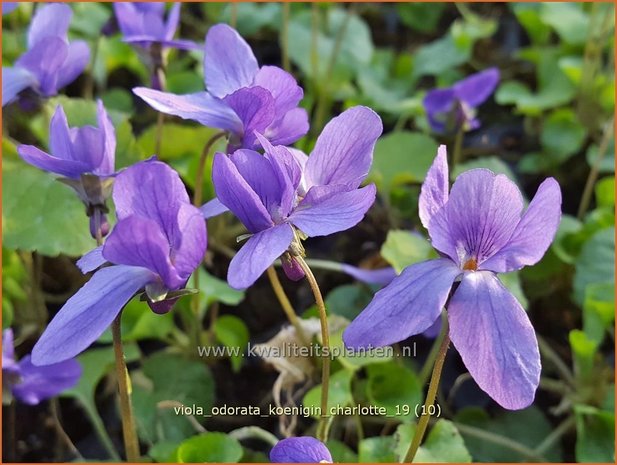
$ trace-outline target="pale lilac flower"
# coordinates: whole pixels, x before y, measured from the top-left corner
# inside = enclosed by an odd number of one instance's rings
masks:
[[[58,106],[50,122],[49,141],[50,154],[45,152],[32,145],[18,145],[18,152],[24,161],[38,168],[61,176],[60,180],[74,189],[86,207],[87,213],[91,220],[91,234],[96,237],[96,228],[100,226],[103,237],[108,233],[109,226],[105,215],[108,211],[106,201],[111,193],[114,172],[116,141],[115,130],[100,99],[97,105],[97,117],[98,127],[88,126],[69,128],[66,116],[62,107]]]
[[[74,356],[84,350],[102,334],[129,300],[143,289],[150,306],[157,314],[169,311],[181,293],[190,276],[202,261],[206,246],[206,228],[201,212],[191,204],[185,187],[176,172],[162,162],[149,160],[132,166],[118,174],[114,186],[113,196],[118,222],[104,244],[84,256],[78,263],[83,272],[89,272],[109,262],[110,266],[102,266],[74,296],[70,298],[50,323],[32,351],[33,364],[41,365],[52,364]]]
[[[15,10],[18,6],[18,2],[2,2],[1,6],[2,10],[2,15],[5,15],[10,13]]]
[[[248,287],[278,258],[285,254],[286,271],[293,280],[302,277],[301,271],[286,254],[296,255],[302,251],[300,240],[306,237],[323,236],[348,229],[360,222],[374,201],[376,192],[374,185],[358,188],[370,170],[374,145],[382,130],[381,120],[377,114],[365,107],[353,107],[328,123],[319,137],[310,158],[303,154],[293,154],[283,146],[273,147],[263,136],[257,135],[265,149],[265,155],[246,149],[238,150],[230,156],[220,153],[215,154],[213,166],[213,182],[218,200],[235,214],[250,232],[249,239],[231,261],[228,273],[228,282],[232,287],[240,289]]]
[[[302,437],[293,437],[284,439],[278,442],[272,449],[270,453],[270,461],[273,463],[332,463],[333,460],[329,450],[321,441],[309,436]]]
[[[2,343],[2,359],[3,387],[10,389],[14,397],[25,404],[36,405],[44,400],[55,396],[76,385],[82,373],[81,365],[74,359],[68,359],[56,364],[42,367],[33,365],[28,354],[19,361],[15,360],[13,344],[13,333],[11,329],[3,330]]]
[[[484,169],[474,169],[461,174],[448,193],[448,170],[445,146],[441,146],[437,157],[429,171],[422,187],[419,204],[420,219],[429,232],[431,242],[443,257],[409,266],[389,285],[377,293],[371,303],[345,330],[343,338],[347,347],[383,346],[400,341],[426,330],[439,318],[443,307],[449,299],[447,308],[451,339],[477,384],[504,408],[520,409],[532,404],[539,381],[541,364],[535,332],[523,308],[497,277],[497,273],[514,271],[539,261],[551,243],[558,227],[561,215],[561,194],[559,185],[552,177],[544,180],[525,212],[522,195],[516,185],[506,177]],[[453,284],[460,279],[460,283],[450,296]]]
[[[223,23],[210,27],[206,37],[205,46],[204,72],[207,91],[184,95],[177,95],[141,87],[132,90],[155,109],[165,113],[196,121],[204,125],[228,131],[231,135],[229,152],[239,148],[257,149],[260,145],[254,133],[258,132],[275,145],[289,145],[308,132],[308,117],[306,111],[298,106],[304,92],[292,75],[275,66],[259,66],[250,47],[235,30]]]
[[[456,132],[461,128],[466,131],[476,129],[480,126],[480,122],[475,116],[475,109],[486,100],[494,91],[500,79],[500,74],[498,68],[489,68],[489,69],[476,73],[458,82],[449,88],[435,89],[428,92],[423,101],[430,126],[436,133],[445,133]]]
[[[28,34],[28,50],[15,63],[15,67],[2,67],[2,106],[13,101],[19,93],[28,88],[32,88],[44,97],[48,97],[56,95],[60,89],[75,80],[83,71],[89,62],[90,54],[88,45],[83,41],[68,42],[67,33],[72,14],[71,8],[67,5],[61,4],[49,4],[38,9],[31,23]]]
[[[161,2],[114,2],[113,6],[117,22],[125,42],[137,45],[146,48],[153,46],[162,47],[170,47],[187,50],[199,48],[193,41],[174,39],[179,22],[181,4],[177,2],[172,5],[165,21],[165,3]]]

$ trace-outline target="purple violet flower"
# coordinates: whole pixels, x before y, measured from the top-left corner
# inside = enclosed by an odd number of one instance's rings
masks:
[[[228,282],[233,288],[242,289],[251,286],[257,279],[275,260],[283,255],[284,269],[291,279],[301,279],[303,272],[291,257],[304,252],[300,240],[308,237],[329,235],[355,226],[374,202],[376,190],[374,185],[358,188],[370,170],[374,145],[382,130],[381,120],[377,114],[368,108],[359,106],[347,110],[327,124],[320,136],[310,157],[298,152],[294,155],[284,146],[272,146],[262,135],[256,135],[265,149],[265,155],[246,149],[238,150],[229,156],[217,152],[213,164],[213,181],[218,201],[231,210],[247,228],[250,234],[249,239],[231,261],[228,273]]]
[[[272,449],[270,453],[270,461],[273,463],[332,463],[333,461],[331,454],[325,445],[314,437],[307,436],[301,437],[293,437],[284,439],[278,442]]]
[[[2,106],[12,102],[20,92],[28,88],[32,88],[45,97],[55,96],[59,89],[74,81],[85,69],[90,59],[90,53],[88,45],[83,41],[68,42],[67,33],[72,14],[71,8],[64,4],[49,4],[38,9],[33,19],[28,32],[28,50],[15,63],[15,67],[2,67]]]
[[[561,215],[561,194],[559,185],[552,177],[543,181],[524,214],[523,198],[517,186],[506,177],[484,169],[470,170],[458,176],[449,194],[446,146],[441,146],[423,184],[419,202],[420,219],[429,232],[432,243],[443,257],[409,266],[388,286],[376,293],[372,302],[345,330],[343,338],[347,347],[383,346],[400,341],[426,330],[438,319],[456,280],[461,282],[450,298],[447,310],[450,327],[450,336],[470,373],[481,388],[502,406],[508,409],[520,409],[532,404],[539,381],[541,365],[535,332],[523,308],[497,277],[497,273],[514,271],[538,262],[551,244],[559,224]]]
[[[2,2],[1,6],[2,10],[2,15],[5,15],[10,13],[15,10],[18,6],[18,2]]]
[[[110,196],[113,180],[116,143],[115,130],[100,99],[97,104],[97,115],[98,127],[88,126],[69,128],[66,116],[62,107],[58,105],[50,123],[49,145],[51,154],[45,152],[32,145],[18,145],[18,152],[24,161],[38,168],[62,176],[59,180],[73,188],[86,207],[90,219],[91,233],[95,237],[99,226],[103,237],[109,232],[109,226],[105,215],[108,211],[105,200]]]
[[[480,126],[480,122],[475,116],[475,109],[486,100],[494,91],[500,79],[500,74],[498,68],[490,68],[474,74],[460,81],[448,88],[431,90],[426,95],[423,102],[431,128],[437,133],[449,133],[456,132],[461,128],[466,131],[476,129]]]
[[[199,48],[194,42],[186,40],[173,40],[179,23],[181,4],[177,2],[173,4],[165,21],[165,3],[161,2],[114,2],[113,6],[118,25],[124,37],[123,41],[145,48],[153,46],[164,47],[170,47],[187,50]]]
[[[74,359],[69,359],[56,364],[42,367],[33,365],[29,355],[24,357],[18,362],[15,359],[13,345],[13,333],[11,329],[5,329],[2,336],[2,367],[4,387],[10,389],[14,397],[26,404],[35,405],[46,399],[53,397],[76,385],[83,372],[78,361]]]
[[[199,210],[191,204],[186,189],[177,173],[163,162],[148,160],[134,165],[119,173],[114,184],[113,196],[118,222],[104,244],[85,255],[78,263],[83,272],[92,271],[108,262],[111,266],[101,267],[78,292],[70,298],[50,323],[33,349],[32,360],[37,365],[52,364],[72,357],[84,350],[102,334],[129,300],[138,292],[144,288],[150,307],[157,313],[164,313],[170,310],[183,291],[189,277],[202,261],[207,241],[205,222]]]
[[[231,135],[229,152],[239,148],[257,149],[260,145],[254,133],[258,132],[275,145],[289,145],[308,132],[308,114],[297,105],[303,97],[303,91],[292,75],[275,66],[259,66],[251,48],[235,30],[224,24],[218,24],[209,29],[205,42],[204,74],[207,91],[184,95],[177,95],[141,87],[132,90],[157,111],[196,121],[203,125],[229,131]]]

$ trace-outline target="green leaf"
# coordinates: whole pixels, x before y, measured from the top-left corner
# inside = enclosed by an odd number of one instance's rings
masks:
[[[576,444],[576,461],[584,463],[613,463],[615,460],[615,416],[614,412],[603,411],[589,407],[581,408],[581,406],[575,406],[574,411],[575,411],[577,435]]]
[[[471,55],[471,49],[467,43],[463,46],[459,46],[451,33],[449,33],[443,37],[420,47],[415,55],[413,74],[415,78],[426,75],[439,75],[455,67],[467,62]]]
[[[541,3],[540,16],[542,21],[555,29],[557,33],[564,42],[571,44],[584,44],[589,33],[589,18],[583,10],[583,5],[575,3],[562,2],[556,3]]]
[[[399,461],[394,450],[395,442],[393,436],[378,436],[364,439],[359,443],[358,450],[358,459],[359,463],[394,463]]]
[[[450,421],[443,419],[439,419],[430,430],[424,442],[418,451],[414,459],[414,463],[467,463],[471,462],[471,456],[465,445],[464,441],[455,425]],[[395,435],[397,455],[402,461],[413,438],[416,428],[416,424],[403,424],[398,427]]]
[[[381,256],[393,266],[398,273],[408,266],[427,259],[431,256],[432,248],[429,242],[424,237],[419,234],[404,230],[390,230],[384,243],[381,249]]]
[[[595,190],[596,202],[598,206],[605,207],[615,207],[615,176],[610,176],[612,177],[607,177],[600,180],[596,183]]]
[[[358,458],[351,448],[342,442],[334,439],[330,439],[325,443],[332,456],[334,463],[356,463],[358,460]]]
[[[352,372],[347,370],[339,370],[330,377],[328,396],[328,412],[322,412],[322,415],[329,415],[332,408],[344,407],[352,402],[351,385]],[[321,404],[321,391],[322,385],[319,384],[308,391],[305,395],[303,401],[304,406],[312,409],[313,412],[318,411]]]
[[[329,314],[342,316],[351,321],[365,308],[372,299],[373,295],[366,286],[355,284],[349,284],[336,287],[328,293],[325,300],[325,304]]]
[[[135,395],[133,396],[134,408],[140,435],[144,440],[152,444],[159,441],[181,441],[196,431],[185,415],[177,415],[173,407],[181,405],[203,409],[204,414],[210,410],[214,402],[214,381],[208,367],[202,362],[187,359],[179,355],[162,352],[158,352],[145,360],[142,368],[143,374],[148,379],[148,383],[134,386]],[[197,421],[203,421],[203,416],[196,414]],[[162,407],[158,404],[163,401],[169,405]]]
[[[122,314],[122,339],[125,341],[135,341],[147,339],[154,339],[165,340],[172,331],[174,327],[173,313],[169,312],[161,315],[154,313],[145,302],[142,302],[136,298],[130,301],[124,308]]]
[[[174,461],[181,463],[238,463],[243,454],[243,449],[239,442],[234,438],[220,432],[209,432],[188,439],[180,444],[175,454]]]
[[[543,21],[540,14],[541,4],[537,3],[529,3],[517,2],[515,3],[509,3],[508,6],[512,9],[521,25],[524,27],[532,42],[536,44],[544,44],[549,40],[551,32],[551,28]]]
[[[604,154],[602,159],[599,163],[599,171],[602,173],[615,173],[615,158],[611,155],[615,153],[615,147],[614,138],[612,138]],[[599,148],[597,144],[591,144],[586,153],[586,159],[589,166],[592,167],[596,165],[599,154]]]
[[[614,227],[609,228],[605,228],[597,232],[584,244],[580,254],[576,262],[576,269],[573,284],[575,301],[580,305],[584,303],[585,289],[589,284],[610,282],[614,284],[615,280],[614,268],[615,256],[615,243],[614,236],[615,232]]]
[[[437,143],[430,137],[421,133],[406,131],[396,131],[389,134],[379,139],[375,147],[373,164],[371,171],[371,178],[374,179],[380,189],[387,196],[395,185],[402,182],[409,182],[422,183],[437,153]]]
[[[80,256],[92,249],[96,245],[89,232],[89,220],[85,213],[85,208],[74,192],[68,187],[55,180],[52,175],[30,166],[20,160],[3,157],[2,169],[3,185],[2,207],[3,245],[8,248],[39,252],[44,255],[55,256],[62,253],[71,256]]]
[[[408,421],[415,417],[415,409],[416,405],[421,404],[423,395],[422,387],[415,373],[405,366],[393,361],[387,363],[373,364],[367,367],[368,380],[367,387],[367,396],[372,405],[386,407],[388,415],[400,415],[396,418],[402,421]],[[401,415],[402,411],[400,409],[404,406],[409,406],[409,415]]]
[[[545,417],[541,410],[533,406],[526,409],[517,411],[504,411],[492,419],[482,408],[472,407],[464,408],[455,415],[455,423],[460,423],[478,428],[508,438],[532,449],[538,446],[554,429]],[[466,433],[462,429],[461,434],[469,451],[475,462],[527,462],[529,458],[510,449],[493,442],[489,442]],[[558,442],[543,454],[551,462],[558,462],[562,460],[561,444]]]
[[[250,336],[248,328],[240,318],[232,315],[222,315],[217,318],[214,324],[214,332],[218,341],[227,347],[231,348],[238,347],[243,351],[249,341]],[[230,359],[234,371],[238,372],[241,366],[243,358],[242,355],[232,355]]]
[[[614,295],[615,289],[613,283],[594,283],[588,285],[585,290],[585,298],[583,306],[583,327],[585,334],[599,345],[603,342],[604,336],[606,330],[613,327],[615,315],[615,302]]]
[[[112,14],[109,9],[99,3],[91,2],[78,2],[72,5],[73,15],[70,26],[71,31],[77,31],[83,36],[94,39],[98,38],[101,34],[101,30]]]
[[[402,22],[409,27],[420,32],[427,33],[435,32],[434,31],[438,24],[446,5],[445,3],[396,3],[396,10]]]
[[[542,145],[547,152],[558,157],[558,160],[563,162],[571,156],[579,152],[586,137],[587,132],[578,120],[573,110],[569,109],[561,109],[552,112],[544,122],[540,138]]]
[[[339,350],[341,355],[337,359],[344,368],[354,371],[364,366],[372,364],[387,362],[393,358],[388,351],[393,350],[389,346],[377,348],[365,351],[360,351],[352,353],[347,351],[342,340],[342,330],[330,335],[330,343],[333,350]]]
[[[597,352],[598,344],[597,342],[588,337],[586,333],[580,330],[572,330],[569,334],[569,340],[574,356],[575,371],[578,379],[589,380],[592,374],[594,366],[594,359]]]

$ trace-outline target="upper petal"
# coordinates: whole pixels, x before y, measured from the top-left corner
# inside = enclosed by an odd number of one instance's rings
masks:
[[[116,136],[114,127],[109,117],[103,104],[102,100],[97,100],[97,116],[98,126],[103,135],[104,143],[104,156],[102,162],[95,171],[95,174],[104,175],[114,174],[115,166]]]
[[[102,256],[103,246],[98,246],[81,257],[76,263],[78,267],[83,273],[87,273],[92,271],[98,268],[108,261]]]
[[[505,288],[492,272],[467,272],[452,298],[448,308],[448,317],[450,324],[450,337],[475,381],[483,390],[503,407],[509,409],[521,409],[530,405],[533,401],[539,381],[541,366],[537,340],[534,330],[524,310],[512,294]]]
[[[77,360],[71,359],[50,365],[42,366],[36,366],[32,364],[30,354],[19,360],[20,372],[20,382],[16,384],[12,387],[13,394],[21,401],[30,405],[36,405],[41,401],[53,397],[70,388],[76,385],[82,374],[82,370],[81,366]]]
[[[170,245],[166,236],[158,223],[145,217],[135,216],[128,216],[118,222],[105,242],[102,253],[104,258],[112,263],[120,265],[126,265],[146,268],[160,276],[168,289],[176,289],[183,285],[185,281],[178,274],[170,260]]]
[[[16,66],[22,67],[27,69],[37,77],[38,85],[38,90],[46,97],[57,94],[58,86],[59,71],[66,60],[68,55],[68,45],[61,39],[57,37],[49,37],[39,42],[20,57],[16,62]]]
[[[79,160],[73,150],[73,140],[69,128],[67,118],[62,106],[58,105],[55,110],[54,114],[51,119],[50,124],[49,138],[51,154],[56,158],[70,160],[86,162],[83,160]]]
[[[282,255],[288,248],[294,238],[294,234],[290,225],[286,224],[282,224],[265,230],[251,236],[234,257],[229,265],[228,274],[228,282],[230,286],[236,289],[244,289],[250,287],[276,259]]]
[[[478,266],[498,251],[509,241],[519,221],[523,206],[522,196],[517,186],[504,175],[496,175],[487,169],[474,169],[462,173],[456,180],[451,190],[447,203],[430,220],[428,230],[434,247],[449,256],[462,267],[472,258]]]
[[[426,177],[422,185],[419,200],[419,216],[424,227],[428,229],[430,221],[434,214],[444,207],[448,199],[449,185],[449,175],[446,145],[440,145],[436,157],[427,173]]]
[[[273,222],[268,211],[259,197],[244,178],[240,174],[235,164],[225,155],[221,153],[216,153],[214,159],[212,173],[212,177],[214,186],[218,199],[236,215],[249,231],[255,233],[271,227]]]
[[[356,267],[348,264],[342,263],[342,271],[362,282],[369,284],[386,285],[392,282],[392,281],[397,275],[396,270],[392,267],[388,267],[377,269],[368,269]]]
[[[76,160],[83,161],[88,167],[88,172],[92,172],[103,163],[105,152],[105,145],[104,134],[97,128],[90,126],[85,126],[78,128],[73,128],[71,132],[73,137],[73,154]]]
[[[321,463],[325,462],[329,463],[333,462],[332,456],[326,446],[322,442],[312,437],[307,436],[303,437],[293,437],[284,439],[278,442],[272,449],[270,453],[270,461],[273,463]]]
[[[173,39],[180,20],[180,14],[181,2],[175,2],[169,11],[166,23],[165,24],[165,39],[169,40]]]
[[[288,145],[295,142],[307,133],[309,129],[308,114],[304,108],[294,108],[286,113],[280,118],[276,119],[267,129],[266,134],[269,140],[275,145]]]
[[[220,129],[228,130],[237,133],[242,133],[243,127],[242,123],[239,117],[227,104],[204,91],[192,94],[180,95],[173,94],[142,87],[133,88],[133,92],[140,97],[156,110],[168,114],[196,121],[203,125]]]
[[[451,88],[444,89],[435,89],[428,92],[422,101],[431,127],[434,131],[439,133],[445,130],[446,114],[452,109],[455,102],[455,91]]]
[[[82,41],[75,41],[68,44],[66,58],[63,63],[58,72],[57,85],[56,83],[58,89],[62,88],[74,81],[82,73],[89,63],[90,57],[90,49],[86,42]]]
[[[414,264],[407,268],[388,285],[376,293],[372,301],[346,329],[343,334],[343,339],[347,347],[353,348],[386,346],[403,340],[413,335],[421,333],[430,327],[439,316],[448,297],[453,281],[461,272],[451,260],[443,258]]]
[[[196,207],[190,204],[184,204],[180,206],[177,217],[178,230],[182,233],[176,236],[175,242],[171,244],[172,248],[171,255],[172,262],[181,279],[186,280],[200,264],[204,256],[207,244],[206,224],[200,210]]]
[[[57,37],[66,41],[68,29],[72,15],[72,10],[68,5],[59,3],[54,3],[39,8],[31,22],[28,34],[28,48],[30,49],[40,42],[50,37]]]
[[[201,213],[205,219],[208,219],[219,215],[230,210],[219,200],[219,199],[215,197],[215,198],[210,200],[200,207]]]
[[[367,107],[357,106],[345,111],[330,121],[317,139],[315,147],[306,164],[306,174],[309,185],[346,184],[351,188],[358,187],[368,174],[372,162],[374,146],[383,129],[380,117],[372,110]]]
[[[271,66],[262,66],[255,76],[253,84],[268,90],[274,99],[275,103],[275,108],[277,116],[281,116],[296,107],[303,97],[304,93],[302,87],[299,86],[293,76],[279,67]]]
[[[37,82],[36,76],[30,71],[24,68],[18,67],[2,67],[2,106],[12,102],[20,92],[29,87],[34,86]]]
[[[474,74],[460,81],[453,86],[453,89],[456,94],[457,98],[466,103],[471,107],[475,107],[483,103],[494,91],[499,82],[500,74],[498,68],[490,68]]]
[[[32,352],[32,363],[36,365],[49,365],[72,358],[84,350],[100,336],[134,294],[148,283],[156,278],[151,271],[144,268],[119,265],[103,268],[96,272],[88,282],[74,295],[70,298],[49,324],[39,340],[35,345]]]
[[[497,272],[507,272],[517,270],[525,266],[533,265],[540,260],[550,245],[557,231],[561,217],[561,195],[560,186],[554,178],[547,178],[539,187],[535,195],[521,219],[508,243],[498,252],[482,264],[482,269],[491,270]]]
[[[16,362],[14,352],[14,337],[13,332],[11,328],[8,328],[2,331],[2,370],[18,371],[18,367]]]
[[[335,185],[325,186],[315,186],[310,189],[306,196],[293,211],[288,220],[310,237],[317,236],[322,236],[349,229],[359,223],[374,202],[376,194],[376,187],[372,184],[359,189],[347,190],[346,186]]]
[[[258,71],[257,61],[250,47],[242,37],[232,28],[225,24],[218,24],[211,27],[208,31],[205,42],[204,73],[207,90],[216,97],[222,98],[240,89],[251,85]]]

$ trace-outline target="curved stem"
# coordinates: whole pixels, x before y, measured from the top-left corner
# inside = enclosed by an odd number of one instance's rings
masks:
[[[203,190],[203,181],[204,171],[208,156],[215,142],[226,135],[226,133],[222,131],[214,134],[206,143],[200,155],[195,180],[195,187],[193,204],[198,207],[201,206]]]
[[[442,340],[433,370],[424,406],[425,414],[420,417],[414,436],[404,459],[404,463],[411,463],[415,457],[426,431],[431,415],[428,414],[429,408],[434,404],[437,394],[440,379],[445,359],[450,342],[448,320],[444,319],[442,330]]]
[[[313,293],[319,312],[322,340],[323,352],[324,356],[322,362],[321,412],[321,416],[317,431],[317,438],[323,442],[327,441],[329,425],[330,423],[327,415],[328,409],[329,377],[330,379],[330,346],[327,314],[324,301],[318,284],[310,268],[302,257],[296,254],[295,258],[303,270]]]
[[[455,166],[456,166],[462,162],[462,148],[464,136],[464,130],[462,125],[456,134],[454,144],[454,148],[451,167],[450,166],[450,171],[453,172]]]
[[[279,279],[274,266],[270,266],[267,270],[267,274],[271,284],[271,286],[289,321],[293,326],[303,345],[309,346],[309,342],[305,335],[297,315],[286,294]]]
[[[599,175],[602,161],[607,153],[609,143],[614,132],[614,118],[606,126],[597,154],[588,176],[586,182],[577,214],[577,218],[581,220],[585,214],[589,206],[593,192],[593,189]]]
[[[444,336],[445,336],[443,332],[441,332],[435,340],[430,352],[420,372],[419,377],[421,385],[423,385],[428,381],[431,371],[431,370],[434,365],[440,349]],[[446,317],[442,314],[440,317],[442,320],[442,324],[445,324]]]
[[[240,441],[248,439],[259,439],[265,442],[271,446],[275,445],[279,442],[278,438],[268,431],[256,426],[246,426],[234,430],[228,433],[229,436],[234,438]]]
[[[130,380],[125,361],[121,337],[121,319],[122,311],[114,320],[112,324],[113,345],[114,349],[116,372],[118,380],[122,425],[127,461],[132,463],[137,462],[140,456],[139,445],[135,425],[130,396]]]
[[[537,337],[538,341],[539,349],[543,356],[551,361],[558,372],[563,379],[567,383],[571,386],[576,386],[576,381],[573,374],[565,363],[560,357],[544,339],[544,338],[539,335]]]
[[[535,453],[539,455],[543,454],[553,446],[562,436],[570,431],[576,424],[574,416],[570,416],[555,428],[535,449]]]

